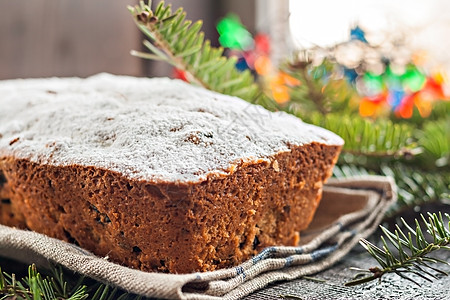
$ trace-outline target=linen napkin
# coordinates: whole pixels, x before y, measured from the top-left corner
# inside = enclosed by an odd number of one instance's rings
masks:
[[[74,245],[33,232],[15,229],[0,224],[0,255],[27,263],[34,263],[40,266],[48,266],[49,262],[60,264],[69,269],[108,284],[119,287],[127,291],[144,296],[168,299],[238,299],[266,286],[270,283],[282,280],[290,280],[322,271],[337,262],[357,244],[360,238],[366,238],[374,232],[381,221],[386,210],[396,199],[396,186],[392,178],[377,176],[366,176],[341,179],[330,179],[324,187],[322,199],[313,221],[307,230],[301,233],[301,244],[295,247],[276,246],[263,249],[258,255],[236,267],[209,272],[186,274],[167,274],[143,272],[118,265]]]

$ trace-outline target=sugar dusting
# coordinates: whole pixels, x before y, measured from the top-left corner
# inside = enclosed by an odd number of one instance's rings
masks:
[[[61,166],[72,165],[95,166],[116,171],[131,179],[154,181],[189,182],[203,181],[209,176],[225,175],[234,171],[239,163],[265,160],[269,161],[272,155],[289,150],[288,144],[300,145],[316,142],[331,145],[343,145],[342,139],[327,130],[303,123],[299,119],[284,113],[271,113],[259,106],[250,104],[240,99],[219,94],[178,81],[165,78],[139,78],[99,74],[86,79],[64,78],[12,80],[0,82],[0,156],[11,156],[28,159],[34,162]]]

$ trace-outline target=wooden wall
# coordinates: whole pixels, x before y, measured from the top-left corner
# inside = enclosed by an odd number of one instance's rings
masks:
[[[139,76],[166,76],[171,74],[169,66],[144,61],[129,54],[131,49],[142,50],[142,37],[125,6],[139,2],[135,0],[0,0],[0,79],[59,76],[77,76],[84,77],[101,72]],[[252,27],[254,12],[254,0],[247,0],[243,3],[239,1],[215,0],[169,0],[165,3],[172,3],[175,8],[181,6],[185,8],[189,19],[203,19],[206,36],[213,41],[218,39],[215,27],[217,20],[229,11],[233,11],[242,17],[246,25]]]
[[[141,74],[141,64],[138,58],[130,57],[129,49],[139,47],[139,34],[126,8],[130,0],[37,0],[28,1],[18,0],[0,0],[0,78],[36,77],[49,76],[86,76],[104,71],[114,73],[137,75]]]

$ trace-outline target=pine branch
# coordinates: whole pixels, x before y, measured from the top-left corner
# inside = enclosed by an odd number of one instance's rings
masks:
[[[310,101],[314,104],[315,110],[319,111],[323,115],[327,114],[330,110],[325,106],[326,100],[327,102],[326,96],[323,92],[322,88],[324,85],[321,81],[321,76],[319,77],[311,76],[308,67],[311,63],[303,62],[297,62],[289,65],[290,74],[294,76],[302,82],[305,83],[298,88],[291,91],[293,102],[305,102],[304,99],[307,99],[308,103]]]
[[[345,79],[330,78],[333,71],[334,66],[329,60],[324,60],[320,66],[313,66],[311,62],[296,60],[282,67],[283,71],[287,73],[291,76],[299,80],[302,84],[292,89],[291,92],[290,110],[299,115],[302,119],[307,120],[311,113],[318,112],[323,116],[331,112],[338,111],[342,113],[347,113],[351,112],[351,103],[356,94]]]
[[[429,121],[424,124],[423,129],[417,130],[418,141],[425,151],[424,155],[424,159],[429,162],[430,161],[434,162],[437,167],[441,167],[448,166],[450,161],[450,116],[445,116],[447,117],[439,119],[436,121]]]
[[[396,181],[398,188],[398,201],[391,207],[387,213],[387,216],[391,216],[398,213],[403,210],[411,209],[414,207],[427,203],[438,202],[446,204],[450,204],[450,184],[448,178],[450,178],[450,170],[442,170],[438,172],[434,171],[425,171],[419,168],[412,166],[406,166],[404,163],[398,162],[391,164],[381,164],[381,175],[392,176]]]
[[[141,296],[134,295],[84,277],[80,275],[72,274],[72,282],[65,279],[66,275],[61,267],[52,267],[51,271],[45,279],[37,269],[34,264],[28,267],[28,276],[17,281],[15,274],[3,273],[0,266],[0,299],[54,300],[82,300],[86,299],[97,300],[111,300],[115,299],[124,300],[128,300],[142,299]]]
[[[382,157],[385,156],[398,157],[413,156],[421,152],[413,138],[413,128],[406,124],[396,124],[389,120],[374,120],[366,119],[354,114],[330,113],[325,116],[312,113],[309,121],[314,124],[330,130],[342,137],[345,141],[343,152],[359,155]]]
[[[186,15],[182,8],[172,13],[171,5],[165,5],[164,1],[160,2],[154,11],[151,8],[151,0],[146,6],[141,0],[140,5],[129,8],[139,29],[150,39],[143,43],[151,53],[144,53],[132,50],[132,54],[143,58],[161,60],[165,61],[186,73],[189,82],[220,93],[236,96],[251,102],[255,102],[258,95],[258,88],[250,71],[239,72],[235,67],[237,61],[235,57],[227,58],[223,56],[223,48],[212,48],[209,41],[204,39],[204,34],[200,31],[202,22],[198,21],[194,23],[184,19]]]
[[[15,299],[52,300],[56,299],[60,300],[64,299],[71,300],[80,300],[87,299],[89,295],[86,292],[86,286],[82,285],[79,285],[70,296],[66,293],[62,293],[58,286],[55,283],[55,281],[49,278],[42,278],[41,274],[37,270],[34,264],[28,267],[28,277],[24,278],[21,280],[17,280],[14,274],[9,275],[9,274],[2,272],[0,267],[0,293],[1,299],[13,298]]]
[[[401,211],[410,210],[417,206],[429,203],[437,202],[439,203],[450,204],[450,185],[448,181],[450,177],[450,172],[442,170],[440,172],[430,171],[425,171],[419,168],[412,166],[408,166],[401,162],[383,162],[377,161],[377,168],[369,168],[353,163],[348,163],[349,158],[346,162],[346,155],[343,155],[333,170],[333,175],[338,178],[343,178],[370,175],[378,175],[391,176],[395,181],[398,187],[398,201],[391,206],[386,214],[387,217],[398,215]],[[354,157],[352,160],[356,160]]]
[[[438,274],[447,276],[447,273],[430,265],[430,263],[450,264],[448,262],[430,257],[429,254],[441,250],[450,250],[450,215],[445,214],[448,220],[447,227],[441,213],[435,214],[428,213],[428,219],[421,215],[425,230],[432,236],[432,242],[428,241],[424,234],[424,232],[416,218],[416,227],[414,231],[402,218],[402,222],[407,230],[406,234],[397,224],[396,229],[393,233],[381,225],[384,236],[380,236],[383,244],[382,249],[364,239],[359,242],[368,252],[379,263],[379,267],[375,267],[365,271],[372,274],[372,275],[356,279],[345,284],[347,287],[369,282],[376,279],[381,279],[385,274],[394,273],[420,286],[418,282],[404,274],[414,274],[428,281],[436,280]],[[391,251],[386,240],[394,247],[397,254]]]

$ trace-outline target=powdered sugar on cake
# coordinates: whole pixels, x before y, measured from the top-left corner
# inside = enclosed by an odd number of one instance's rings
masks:
[[[253,105],[237,98],[226,96],[199,88],[180,81],[163,78],[150,79],[100,74],[86,79],[72,78],[63,78],[12,80],[0,82],[0,155],[28,159],[34,162],[61,166],[68,165],[97,166],[118,172],[131,179],[155,181],[186,182],[197,182],[205,180],[208,176],[225,175],[233,171],[241,162],[268,161],[276,153],[289,151],[289,144],[300,145],[316,142],[328,145],[343,145],[342,139],[327,130],[303,123],[298,119],[285,113],[271,113],[259,106]]]

